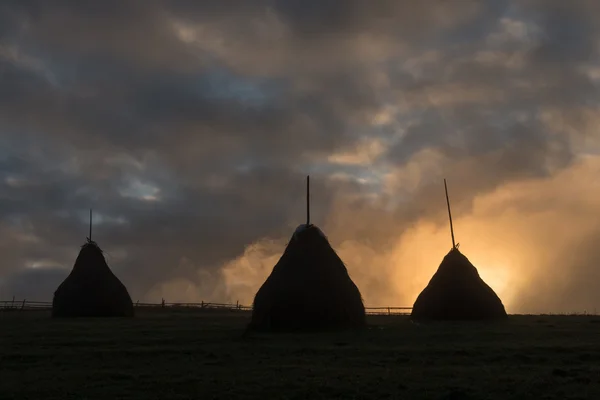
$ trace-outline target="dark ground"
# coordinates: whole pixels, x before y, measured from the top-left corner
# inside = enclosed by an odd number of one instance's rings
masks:
[[[451,323],[413,324],[404,316],[369,317],[370,329],[360,333],[332,333],[317,335],[253,335],[241,338],[249,314],[232,312],[216,313],[161,311],[141,311],[135,319],[92,320],[51,320],[45,312],[0,312],[0,399],[283,399],[397,399],[600,399],[600,316],[510,316],[508,321],[496,323]]]

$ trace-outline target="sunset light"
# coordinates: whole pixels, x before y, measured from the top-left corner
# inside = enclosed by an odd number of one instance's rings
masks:
[[[281,256],[294,228],[304,221],[304,178],[313,177],[312,216],[346,266],[368,306],[412,306],[452,247],[442,182],[448,181],[456,238],[460,251],[501,299],[509,313],[582,311],[600,307],[597,270],[600,203],[600,161],[597,48],[592,17],[597,10],[589,1],[555,8],[533,0],[493,7],[477,2],[447,2],[419,6],[393,2],[384,7],[358,2],[334,2],[307,8],[296,4],[240,2],[238,12],[215,5],[132,5],[130,11],[107,10],[99,20],[91,8],[43,5],[35,13],[26,5],[0,7],[0,21],[10,35],[0,35],[0,69],[4,78],[0,162],[1,208],[4,213],[0,229],[6,262],[0,268],[0,297],[50,298],[88,230],[87,211],[95,209],[94,235],[115,263],[112,267],[136,300],[154,302],[160,299],[249,303]],[[27,289],[27,279],[44,282]],[[43,269],[44,279],[34,277]]]
[[[315,399],[600,399],[600,0],[0,0],[0,399]]]

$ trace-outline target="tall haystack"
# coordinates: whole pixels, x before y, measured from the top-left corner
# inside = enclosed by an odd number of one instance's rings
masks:
[[[445,257],[427,286],[420,294],[414,304],[411,315],[412,319],[427,320],[475,320],[496,319],[508,317],[500,299],[496,294],[480,277],[477,270],[467,258],[458,250],[458,246],[455,242],[449,200],[446,186],[446,194],[453,247]]]
[[[293,234],[281,258],[274,267],[272,272],[255,296],[250,329],[262,331],[297,331],[358,328],[366,326],[365,311],[360,292],[350,277],[344,264],[331,246],[323,232],[317,227],[311,224],[308,216],[306,224],[300,225]]]
[[[110,269],[107,264],[102,251],[95,241],[91,241],[91,229],[90,236],[82,247],[70,274],[59,286],[53,296],[52,317],[132,317],[134,313],[132,300],[126,288]]]

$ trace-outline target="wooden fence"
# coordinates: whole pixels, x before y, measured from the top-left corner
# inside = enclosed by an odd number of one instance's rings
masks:
[[[137,308],[146,308],[150,309],[167,308],[172,310],[178,308],[205,310],[242,311],[251,311],[252,307],[239,304],[239,302],[235,303],[217,303],[211,302],[189,303],[171,303],[167,302],[163,299],[160,303],[142,303],[138,301],[133,304]],[[51,310],[52,306],[52,302],[45,301],[19,300],[14,298],[11,300],[0,300],[0,312],[15,311]],[[399,315],[410,314],[412,307],[366,307],[366,313],[369,315]]]

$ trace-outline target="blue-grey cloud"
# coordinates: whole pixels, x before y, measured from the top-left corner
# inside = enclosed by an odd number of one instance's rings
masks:
[[[598,64],[598,23],[595,2],[481,1],[371,2],[331,0],[310,3],[290,0],[240,1],[28,1],[3,2],[0,6],[0,245],[4,259],[0,272],[4,293],[33,279],[59,263],[66,274],[87,231],[86,209],[96,209],[96,237],[112,258],[109,262],[131,289],[134,298],[143,298],[156,285],[179,277],[197,281],[198,270],[213,272],[245,252],[243,247],[264,237],[285,238],[290,227],[303,220],[302,188],[307,170],[315,175],[315,221],[336,221],[355,217],[333,242],[368,239],[370,248],[382,252],[415,222],[444,220],[436,201],[442,172],[452,182],[457,215],[468,215],[476,198],[515,180],[549,178],[571,167],[578,158],[580,144],[594,141],[594,132],[586,128],[590,107],[597,107],[597,83],[588,71]],[[409,189],[397,187],[398,193],[386,192],[385,179],[410,165],[424,152],[435,154],[438,170]],[[353,151],[371,140],[380,140],[383,148],[355,161],[331,162],[332,155]],[[31,284],[48,297],[48,289]]]

